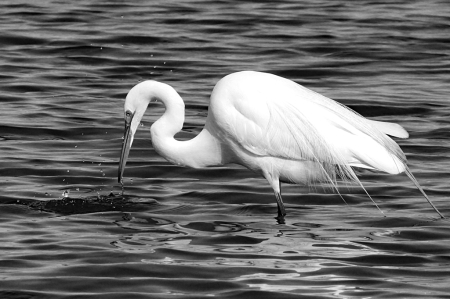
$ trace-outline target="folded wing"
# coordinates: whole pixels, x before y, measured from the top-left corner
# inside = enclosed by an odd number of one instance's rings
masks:
[[[211,103],[212,111],[223,135],[254,155],[277,157],[294,160],[307,160],[321,163],[328,177],[332,177],[336,174],[344,178],[357,179],[351,167],[352,166],[374,169],[391,173],[399,173],[404,171],[406,166],[406,158],[399,146],[385,134],[406,138],[408,133],[399,125],[368,120],[346,107],[287,79],[265,73],[243,72],[223,79],[216,85],[215,91],[226,98],[217,99],[213,91]]]

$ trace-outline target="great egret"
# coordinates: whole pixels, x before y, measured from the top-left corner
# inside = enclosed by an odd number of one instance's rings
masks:
[[[205,127],[193,140],[181,141],[174,139],[174,135],[182,129],[185,109],[183,100],[173,88],[166,84],[150,80],[139,83],[130,90],[125,100],[125,132],[119,167],[118,180],[121,184],[128,155],[137,129],[149,103],[160,100],[165,106],[165,113],[151,127],[151,139],[156,152],[172,163],[196,168],[234,163],[242,165],[265,177],[274,191],[278,208],[278,219],[282,220],[286,214],[281,195],[280,182],[300,184],[309,184],[315,182],[329,182],[337,191],[336,178],[356,182],[362,185],[351,167],[357,167],[381,171],[393,174],[406,173],[440,216],[444,217],[431,202],[407,167],[405,155],[397,144],[388,135],[407,139],[408,133],[398,124],[368,120],[345,106],[325,97],[287,79],[272,74],[249,71],[244,71],[231,74],[221,79],[213,89]]]

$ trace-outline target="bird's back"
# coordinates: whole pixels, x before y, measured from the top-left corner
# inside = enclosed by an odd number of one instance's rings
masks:
[[[392,173],[399,173],[405,170],[405,156],[396,143],[380,130],[382,126],[364,118],[338,103],[289,80],[273,75],[265,73],[245,71],[228,75],[217,83],[211,96],[209,118],[214,118],[214,124],[224,139],[257,156],[268,156],[300,161],[312,161],[332,165],[342,165],[344,173],[352,166],[364,167]],[[395,123],[384,126],[394,130]]]

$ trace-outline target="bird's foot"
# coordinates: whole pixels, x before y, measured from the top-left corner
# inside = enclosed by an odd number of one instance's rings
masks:
[[[285,224],[285,215],[287,214],[278,213],[278,216],[274,218],[276,219],[278,224]]]

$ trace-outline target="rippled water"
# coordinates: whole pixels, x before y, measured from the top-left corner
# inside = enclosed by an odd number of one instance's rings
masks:
[[[123,131],[123,101],[128,90],[140,80],[155,79],[173,85],[186,100],[187,116],[181,139],[191,138],[201,130],[206,116],[209,95],[216,81],[230,72],[249,69],[282,75],[343,103],[373,119],[398,122],[410,132],[409,140],[397,140],[405,152],[414,173],[441,212],[450,217],[449,203],[450,91],[450,5],[445,1],[229,1],[3,1],[0,17],[0,241],[0,298],[230,298],[448,298],[450,290],[450,232],[448,219],[440,220],[405,175],[393,176],[361,170],[361,180],[387,216],[380,214],[360,188],[340,189],[349,207],[338,196],[318,188],[283,185],[288,215],[284,225],[275,222],[276,206],[272,191],[264,179],[256,178],[248,170],[235,166],[194,170],[171,165],[153,151],[149,137],[149,126],[164,110],[160,105],[151,105],[138,133],[127,165],[124,197],[117,182],[117,166]]]

